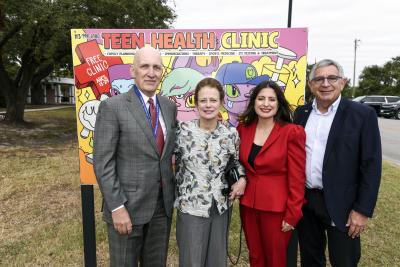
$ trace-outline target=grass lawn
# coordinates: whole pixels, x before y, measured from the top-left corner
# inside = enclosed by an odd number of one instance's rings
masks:
[[[34,128],[29,129],[10,127],[0,123],[0,151],[1,155],[0,170],[0,266],[83,266],[83,256],[79,173],[75,115],[73,107],[59,110],[26,113],[25,118],[34,124]],[[400,266],[400,229],[397,225],[400,217],[400,167],[384,162],[382,182],[374,219],[369,222],[368,227],[362,238],[362,258],[359,266]],[[97,251],[98,266],[108,266],[108,250],[105,226],[101,219],[101,197],[97,186],[95,186],[95,204]],[[172,228],[168,266],[177,266],[177,252],[174,227]],[[238,244],[238,214],[236,209],[233,219],[231,244]],[[239,266],[248,266],[247,252],[243,240],[244,250]],[[232,247],[232,252],[236,252],[236,247]]]

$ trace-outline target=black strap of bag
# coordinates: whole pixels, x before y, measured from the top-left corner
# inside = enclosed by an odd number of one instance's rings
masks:
[[[239,244],[238,253],[236,257],[237,258],[233,260],[229,252],[229,228],[231,220],[231,215],[232,215],[230,211],[231,209],[233,212],[233,206],[232,208],[228,208],[228,218],[227,231],[226,242],[226,246],[227,254],[228,258],[232,265],[237,265],[240,259],[242,248],[242,232],[243,226],[241,222],[240,223],[240,227]],[[227,200],[228,202],[228,199]]]
[[[240,223],[240,227],[239,248],[238,254],[235,260],[234,261],[229,253],[229,229],[231,221],[231,217],[232,217],[231,211],[233,211],[233,207],[229,209],[229,202],[228,197],[231,190],[232,185],[238,181],[240,177],[239,174],[235,161],[235,159],[233,155],[231,155],[225,169],[224,174],[228,184],[228,188],[226,188],[222,190],[222,194],[226,196],[226,199],[228,207],[228,222],[227,226],[226,245],[227,255],[232,265],[237,265],[240,259],[241,252],[242,246],[242,227],[243,229],[242,223]]]

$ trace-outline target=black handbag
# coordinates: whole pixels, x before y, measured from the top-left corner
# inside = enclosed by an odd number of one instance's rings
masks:
[[[222,193],[225,197],[226,196],[230,194],[232,185],[238,181],[240,177],[239,172],[235,163],[235,159],[233,155],[230,155],[230,157],[224,171],[224,175],[226,180],[228,184],[228,188],[226,188],[222,189]]]

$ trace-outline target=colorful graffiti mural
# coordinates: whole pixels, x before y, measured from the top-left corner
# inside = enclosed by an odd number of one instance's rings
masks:
[[[183,30],[99,29],[71,29],[72,47],[76,93],[76,104],[81,184],[96,184],[92,164],[93,136],[99,103],[110,97],[129,91],[135,82],[130,73],[130,69],[136,49],[150,44],[160,51],[164,65],[163,76],[158,92],[174,101],[178,107],[178,120],[189,120],[197,117],[193,95],[196,84],[204,77],[213,77],[220,81],[226,93],[224,106],[220,111],[221,117],[235,127],[238,122],[238,116],[246,105],[253,88],[261,81],[272,80],[280,85],[293,109],[304,102],[304,92],[306,79],[307,53],[307,29],[303,28],[282,29],[212,30]]]

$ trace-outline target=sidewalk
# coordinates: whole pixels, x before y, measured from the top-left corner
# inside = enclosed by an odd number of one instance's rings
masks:
[[[74,107],[76,106],[72,105],[61,105],[63,106],[58,106],[42,108],[34,109],[25,109],[24,112],[31,112],[40,111],[53,110],[62,109]],[[6,111],[0,111],[0,119],[1,121],[4,117],[6,113]]]
[[[74,105],[62,105],[58,106],[51,107],[39,108],[29,108],[25,109],[24,113],[25,112],[39,111],[46,110],[60,109],[67,108],[71,108],[76,106]],[[0,114],[4,114],[7,112],[4,110],[0,110]]]

